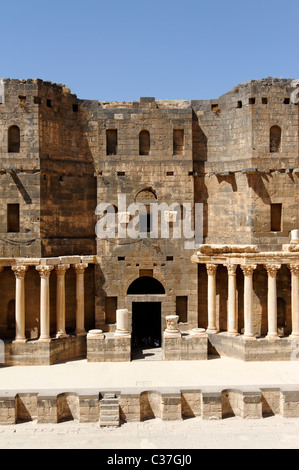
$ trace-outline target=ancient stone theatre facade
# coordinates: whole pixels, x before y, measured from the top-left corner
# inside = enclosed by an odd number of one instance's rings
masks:
[[[215,100],[173,101],[144,97],[134,102],[107,102],[80,99],[63,85],[35,79],[27,80],[3,79],[0,83],[1,160],[0,279],[0,336],[5,364],[51,364],[62,360],[85,357],[90,361],[128,361],[132,359],[133,345],[144,337],[157,339],[164,360],[203,360],[214,354],[234,357],[243,360],[291,360],[299,338],[299,231],[298,189],[299,179],[299,116],[297,80],[269,78],[242,83]],[[104,214],[96,211],[100,204],[109,203],[114,211],[117,228],[128,229],[132,216],[120,206],[120,195],[125,196],[127,205],[141,203],[146,208],[144,237],[97,237],[95,227]],[[186,239],[173,236],[176,220],[184,214],[184,204],[191,207],[193,225],[195,204],[202,208],[202,243],[194,249],[186,248]],[[152,220],[151,207],[163,203],[172,208],[168,215],[170,237],[150,236]]]

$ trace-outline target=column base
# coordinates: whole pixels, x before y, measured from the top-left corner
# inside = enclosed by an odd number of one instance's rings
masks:
[[[51,338],[45,337],[46,338],[40,337],[38,340],[39,343],[49,343],[53,340]]]
[[[227,336],[235,337],[241,335],[237,332],[231,331],[232,332],[228,331],[226,332]]]
[[[267,334],[266,339],[271,342],[278,341],[280,340],[280,336],[279,338],[278,334],[273,334],[269,333],[271,334]]]
[[[291,340],[299,340],[299,333],[293,333],[287,337]]]
[[[181,338],[181,333],[178,331],[169,331],[165,330],[164,333],[164,337],[167,338]]]
[[[215,329],[211,329],[209,327],[206,331],[206,333],[211,334],[215,334],[219,333],[219,330]]]
[[[249,340],[256,341],[256,338],[254,334],[243,334],[242,338],[245,340]]]
[[[17,338],[19,339],[15,339],[11,342],[14,343],[23,343],[23,344],[27,342],[28,341],[27,338]]]
[[[124,331],[116,330],[114,334],[115,337],[131,337],[131,336],[130,332],[126,331]]]
[[[190,336],[206,336],[206,330],[202,328],[193,328],[190,333]]]
[[[56,335],[56,338],[67,338],[69,335],[65,333],[61,332],[60,334],[59,331]]]
[[[75,332],[76,336],[86,336],[87,334],[88,333],[84,330],[76,330]]]

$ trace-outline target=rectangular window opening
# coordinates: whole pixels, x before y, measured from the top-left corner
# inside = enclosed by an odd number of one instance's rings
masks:
[[[173,261],[173,256],[166,256],[166,261]]]
[[[265,97],[263,97],[262,100],[262,104],[265,104],[263,105],[268,104],[268,99]]]
[[[125,257],[123,256],[119,256],[118,259],[118,261],[125,261]]]
[[[238,109],[241,109],[242,107],[242,101],[238,101],[237,106]]]
[[[176,299],[176,315],[180,316],[179,317],[179,322],[182,323],[187,323],[188,319],[188,297],[186,296],[177,296]]]
[[[17,233],[15,232],[20,232],[20,221],[19,204],[7,204],[7,232],[12,232]]]
[[[182,129],[174,129],[173,132],[173,155],[184,155],[184,130]]]
[[[283,103],[286,104],[290,104],[290,98],[285,98]]]
[[[36,104],[40,105],[41,103],[41,98],[39,97],[34,97],[34,104]]]
[[[106,131],[106,151],[107,155],[116,155],[117,153],[117,129],[110,129]]]
[[[116,322],[117,299],[117,297],[106,297],[105,300],[105,318],[106,324],[115,324]]]
[[[282,205],[281,203],[277,203],[275,204],[271,204],[271,231],[274,232],[278,232],[282,231]]]
[[[47,98],[47,102],[45,103],[47,103],[47,107],[52,107],[52,100],[48,99]]]
[[[79,110],[79,105],[77,104],[73,104],[73,112],[78,112]]]
[[[255,98],[249,98],[249,103],[250,105],[254,105],[255,103]]]

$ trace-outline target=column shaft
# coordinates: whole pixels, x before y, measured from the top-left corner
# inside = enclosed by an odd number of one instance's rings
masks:
[[[253,272],[257,265],[244,265],[241,267],[243,271],[244,275],[244,337],[247,338],[254,339],[255,337],[253,326],[253,311],[252,307],[253,301],[252,297],[253,295]]]
[[[276,280],[277,270],[280,269],[281,265],[266,265],[268,276],[268,330],[267,339],[279,339],[277,329],[277,285]]]
[[[55,267],[57,279],[56,306],[56,337],[66,337],[65,324],[65,276],[66,270],[71,266],[67,265],[57,265]]]
[[[50,333],[50,305],[49,286],[49,282],[50,274],[53,268],[53,266],[40,265],[35,268],[39,271],[41,283],[40,286],[40,334],[39,341],[46,342],[51,342]]]
[[[15,266],[11,268],[14,272],[16,280],[15,308],[15,315],[16,327],[15,342],[22,342],[22,343],[27,341],[25,334],[25,275],[28,268],[27,266]]]
[[[236,271],[237,265],[232,265],[228,264],[226,266],[228,270],[228,334],[234,336],[238,335],[237,318],[237,300],[236,277]]]
[[[291,297],[292,317],[292,330],[291,337],[295,339],[299,339],[299,264],[294,265],[289,265],[291,273]]]
[[[217,265],[213,264],[208,264],[206,265],[208,276],[208,324],[207,333],[214,334],[219,332],[216,326],[216,275]]]
[[[85,335],[86,333],[84,325],[84,311],[85,307],[84,300],[84,272],[88,265],[89,264],[79,263],[73,266],[76,273],[76,335]]]

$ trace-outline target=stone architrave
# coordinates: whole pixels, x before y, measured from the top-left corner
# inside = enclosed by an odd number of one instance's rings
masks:
[[[279,339],[277,327],[277,287],[276,280],[277,272],[281,267],[281,265],[274,265],[268,264],[270,265],[265,265],[268,275],[268,331],[267,338],[270,340],[277,340]]]
[[[88,263],[80,263],[73,265],[73,267],[76,273],[76,336],[82,336],[86,335],[84,324],[84,313],[85,309],[84,296],[84,273],[88,266]]]
[[[21,343],[25,343],[27,340],[25,334],[25,275],[28,269],[28,266],[13,266],[12,269],[15,275],[16,281],[15,307],[15,313],[16,333],[14,342]]]
[[[39,273],[41,282],[40,287],[40,333],[39,342],[51,342],[50,331],[50,309],[49,286],[49,280],[51,272],[55,266],[41,265],[37,265],[36,269]]]
[[[238,336],[237,321],[237,299],[236,278],[236,274],[237,264],[226,264],[227,269],[228,273],[228,331],[227,333],[231,336]]]
[[[290,336],[291,339],[299,339],[299,264],[292,264],[288,266],[291,272],[291,297],[292,319],[292,332]]]
[[[68,337],[65,330],[65,275],[66,271],[70,268],[70,265],[63,264],[55,266],[56,276],[57,280],[56,297],[56,338]]]
[[[253,297],[253,273],[257,266],[255,265],[242,265],[241,268],[244,274],[244,333],[243,337],[246,339],[255,339],[255,336],[253,328],[253,310],[252,306],[253,302],[252,295]]]
[[[218,333],[218,330],[216,326],[216,278],[217,264],[206,264],[206,266],[208,277],[208,324],[207,333],[212,334]]]
[[[177,315],[168,315],[170,316],[166,316],[166,328],[164,333],[164,337],[167,338],[180,338],[181,336],[181,334],[179,330],[178,325],[179,316]]]
[[[114,336],[117,337],[126,337],[130,336],[129,325],[129,314],[128,309],[120,309],[116,310],[116,330]]]

